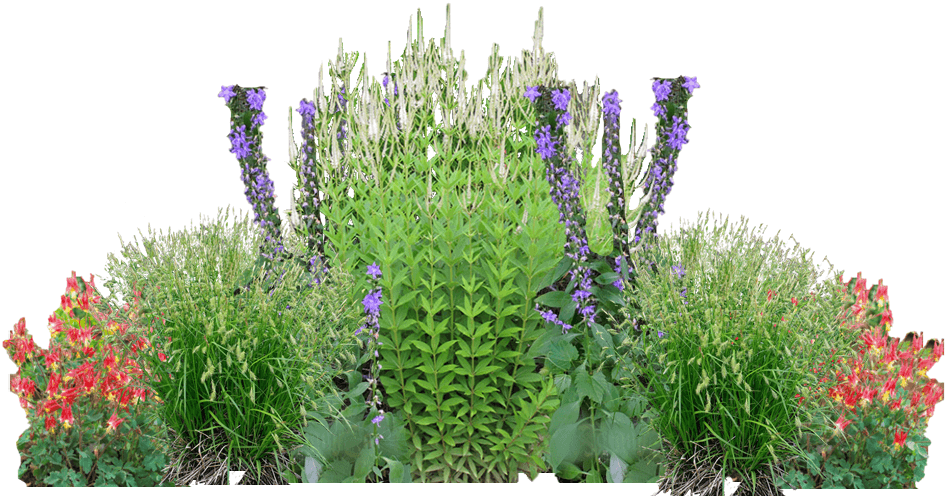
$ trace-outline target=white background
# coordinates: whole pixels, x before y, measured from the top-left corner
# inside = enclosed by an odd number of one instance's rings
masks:
[[[562,80],[590,81],[599,76],[602,92],[616,88],[622,101],[622,147],[627,151],[631,117],[638,120],[637,140],[647,123],[650,147],[655,141],[651,77],[696,76],[700,85],[689,104],[690,130],[659,228],[663,233],[707,209],[769,227],[766,236],[791,234],[821,262],[825,255],[848,279],[861,270],[871,285],[884,277],[894,315],[893,337],[916,331],[944,339],[943,186],[948,178],[944,155],[936,149],[946,137],[944,87],[945,8],[934,2],[740,2],[585,2],[545,1],[543,47],[556,55]],[[264,148],[280,211],[288,209],[295,176],[287,164],[287,109],[313,97],[320,64],[335,59],[340,36],[346,49],[368,54],[368,72],[381,80],[389,42],[396,60],[405,46],[408,22],[421,7],[426,38],[443,36],[446,3],[433,1],[231,2],[11,2],[4,5],[0,33],[3,50],[3,160],[2,263],[6,284],[0,287],[0,323],[10,331],[21,316],[41,347],[48,346],[47,316],[58,306],[71,270],[87,277],[92,272],[102,292],[107,253],[120,251],[118,232],[129,243],[140,229],[182,230],[229,206],[249,213],[237,159],[228,150],[229,110],[217,95],[222,85],[267,86]],[[505,58],[530,48],[539,5],[535,2],[452,1],[452,45],[456,58],[465,50],[470,87],[484,75],[493,42]],[[5,380],[1,395],[0,485],[22,490],[14,474],[20,459],[13,443],[28,424]],[[941,404],[929,426],[930,458],[920,489],[933,490],[946,487],[946,408]],[[16,371],[12,361],[2,359],[3,379]],[[412,486],[411,492],[434,496],[433,488]],[[944,379],[944,365],[938,364],[930,374]],[[655,485],[640,485],[636,492],[652,494]],[[458,492],[471,494],[482,489],[458,485]],[[610,495],[628,494],[628,488],[608,488]],[[503,488],[503,493],[522,495],[521,488]],[[543,492],[566,497],[564,488]],[[298,114],[293,137],[300,143]]]

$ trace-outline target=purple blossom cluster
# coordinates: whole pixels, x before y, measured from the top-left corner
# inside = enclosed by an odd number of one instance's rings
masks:
[[[260,149],[262,134],[260,128],[267,117],[262,109],[266,96],[265,87],[243,88],[237,85],[223,86],[218,96],[224,98],[231,111],[231,131],[228,135],[232,145],[230,152],[235,154],[241,165],[241,178],[245,186],[245,194],[254,211],[254,222],[259,224],[265,241],[260,253],[270,261],[284,253],[280,228],[280,218],[275,207],[273,183],[268,174],[266,167],[269,158],[263,155]]]
[[[530,86],[523,95],[537,106],[536,151],[547,166],[546,177],[551,186],[550,193],[560,212],[560,222],[565,224],[567,241],[564,247],[566,255],[574,261],[570,273],[570,286],[575,289],[571,296],[588,327],[595,325],[596,306],[592,291],[591,261],[602,257],[590,252],[585,228],[585,215],[580,204],[579,182],[572,172],[572,151],[566,150],[565,127],[572,120],[567,108],[571,96],[566,88],[550,89],[540,86]],[[677,168],[676,158],[685,143],[688,129],[686,104],[693,90],[699,87],[695,78],[680,77],[674,80],[656,79],[652,87],[657,100],[652,110],[659,119],[660,137],[652,152],[655,166],[650,168],[645,185],[651,192],[646,202],[645,213],[638,222],[633,243],[638,246],[646,234],[656,234],[658,214],[664,213],[664,202],[673,184],[672,177]],[[621,154],[618,133],[621,107],[617,92],[613,90],[605,94],[602,101],[604,126],[603,151],[603,165],[607,178],[607,208],[614,237],[611,261],[615,272],[622,276],[611,284],[620,291],[625,287],[624,279],[634,286],[634,278],[622,271],[623,263],[629,263],[628,225],[625,218],[625,193],[623,189]],[[536,309],[547,320],[569,330],[572,326],[559,320],[552,311],[541,311],[537,305]],[[641,323],[636,319],[634,327],[638,330]]]
[[[356,335],[367,329],[373,330],[368,340],[370,346],[374,342],[374,356],[370,373],[366,378],[371,386],[372,396],[366,403],[376,410],[376,416],[371,420],[374,425],[375,445],[379,445],[379,439],[383,438],[379,433],[380,425],[386,415],[383,409],[382,411],[378,382],[378,375],[382,369],[378,360],[379,356],[378,347],[382,344],[379,340],[379,320],[382,292],[381,288],[377,287],[373,291],[366,295],[362,302],[366,316],[366,324],[356,331]],[[367,267],[367,275],[374,279],[378,279],[382,274],[378,265],[374,263]]]
[[[578,289],[572,294],[572,298],[588,325],[594,324],[596,310],[590,290],[591,279],[589,266],[582,264],[590,253],[585,227],[585,216],[580,200],[580,183],[571,171],[572,157],[565,145],[565,126],[569,124],[571,118],[568,107],[571,95],[568,89],[549,89],[541,87],[529,87],[524,95],[538,106],[537,128],[534,134],[537,145],[536,151],[547,165],[546,178],[551,185],[550,193],[560,212],[559,222],[565,225],[567,241],[564,246],[566,255],[576,262],[570,270],[571,283],[579,282]],[[563,323],[550,311],[540,313],[547,320],[563,327],[564,333],[573,327],[569,324]],[[544,124],[551,121],[554,125]]]

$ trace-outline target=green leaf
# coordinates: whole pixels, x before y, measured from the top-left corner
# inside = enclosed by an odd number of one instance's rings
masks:
[[[576,422],[578,419],[581,400],[579,400],[566,404],[562,404],[552,415],[549,427],[549,431],[553,433],[559,428]]]
[[[433,354],[431,347],[427,344],[421,341],[417,340],[412,340],[411,343],[417,348],[426,353],[430,355]]]
[[[554,468],[559,468],[559,465],[564,462],[568,463],[573,462],[577,459],[583,446],[579,440],[579,434],[578,427],[581,422],[569,423],[558,428],[552,435],[550,439],[551,465]]]
[[[365,446],[360,453],[355,463],[353,473],[353,477],[355,477],[357,482],[364,482],[374,466],[375,460],[375,454],[374,441],[373,443]]]
[[[552,362],[554,366],[562,371],[568,371],[573,360],[577,358],[579,354],[576,347],[564,341],[557,341],[551,345],[548,355],[548,359]]]
[[[573,480],[577,478],[582,472],[580,468],[573,464],[566,462],[562,462],[557,469],[556,475],[561,478],[568,480]]]
[[[569,303],[572,302],[572,298],[564,291],[552,291],[536,297],[536,302],[551,308],[561,309]]]
[[[602,403],[603,397],[607,390],[605,378],[601,371],[596,372],[596,374],[591,378],[586,371],[578,368],[574,375],[574,382],[577,393],[582,397],[586,397],[598,404]]]
[[[92,459],[89,453],[81,450],[76,450],[80,456],[80,466],[83,472],[87,474],[91,471]]]
[[[554,381],[556,388],[559,393],[563,393],[570,387],[571,383],[571,377],[567,374],[560,374],[555,376]]]

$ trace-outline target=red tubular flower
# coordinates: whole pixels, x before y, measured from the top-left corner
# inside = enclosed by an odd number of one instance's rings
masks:
[[[924,345],[923,333],[918,333],[913,339],[912,344],[912,348],[911,350],[913,354],[921,350]]]
[[[845,414],[841,414],[841,415],[835,423],[836,431],[845,431],[846,427],[852,422],[845,418]]]
[[[60,361],[61,363],[61,358],[58,352],[54,352],[50,351],[51,352],[47,352],[45,356],[46,366],[48,369],[56,369]]]
[[[937,387],[928,392],[926,396],[925,401],[925,405],[929,407],[934,407],[935,404],[943,399],[943,388]]]
[[[58,319],[55,315],[51,315],[48,319],[48,323],[49,323],[48,327],[51,333],[56,332],[61,332],[64,322]]]
[[[896,411],[900,409],[902,404],[902,398],[900,397],[889,404],[888,406],[891,411]]]
[[[898,376],[900,379],[900,384],[904,388],[907,382],[912,376],[912,361],[907,361],[902,363]]]
[[[937,362],[944,353],[944,338],[935,342],[932,355]]]
[[[61,381],[61,375],[55,372],[50,374],[50,378],[47,387],[47,394],[52,396],[58,393],[60,381]]]
[[[884,302],[888,300],[887,290],[887,286],[882,284],[882,280],[880,278],[875,297],[875,299],[880,305]]]
[[[882,350],[886,345],[887,334],[877,331],[873,331],[871,332],[866,332],[862,334],[861,338],[866,347],[871,348],[872,351]]]
[[[75,401],[79,394],[79,387],[73,387],[62,391],[62,393],[58,396],[61,396],[65,404],[71,405],[75,403]]]
[[[107,423],[108,427],[106,432],[110,432],[117,429],[126,418],[118,418],[116,414],[113,414]]]
[[[871,389],[865,388],[860,396],[860,403],[864,406],[872,402],[873,398],[877,393],[879,389]]]
[[[859,396],[858,396],[853,393],[848,393],[845,398],[844,402],[847,407],[852,408],[854,407],[859,400]]]
[[[46,417],[45,422],[45,426],[46,430],[53,432],[54,432],[55,425],[56,423],[54,418],[50,417]]]
[[[900,430],[897,430],[894,437],[894,444],[897,450],[905,444],[907,433]]]
[[[58,402],[53,399],[47,399],[43,406],[43,409],[47,415],[53,414],[54,413],[62,408]]]
[[[921,393],[915,391],[912,395],[910,406],[911,408],[915,408],[918,404],[921,398]]]
[[[71,405],[67,404],[63,404],[62,413],[61,412],[60,420],[63,424],[66,429],[69,429],[75,422],[72,412]]]

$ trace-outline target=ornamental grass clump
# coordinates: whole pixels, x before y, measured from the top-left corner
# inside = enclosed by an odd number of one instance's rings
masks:
[[[248,471],[241,484],[284,484],[291,472],[290,450],[306,443],[300,434],[307,409],[318,398],[337,389],[332,380],[341,372],[354,369],[360,346],[351,333],[361,319],[355,308],[344,304],[349,292],[335,287],[352,281],[347,275],[332,275],[338,284],[299,289],[289,282],[307,282],[307,268],[286,264],[284,280],[265,289],[261,284],[263,272],[256,272],[251,288],[235,296],[234,286],[244,272],[253,270],[260,246],[266,242],[245,217],[228,228],[222,216],[215,222],[204,224],[200,233],[178,233],[159,238],[142,236],[144,249],[122,242],[124,262],[110,254],[106,270],[113,276],[106,284],[115,298],[135,292],[142,301],[141,321],[153,328],[148,338],[167,355],[163,363],[155,354],[142,355],[151,374],[146,381],[164,402],[159,414],[173,436],[174,462],[164,479],[179,485],[199,483],[226,484],[228,471]],[[303,243],[287,240],[288,246],[295,249]]]
[[[710,237],[698,230],[682,231],[677,239],[659,237],[656,247],[645,252],[656,261],[656,274],[643,274],[633,298],[639,303],[655,335],[644,347],[650,362],[636,369],[648,380],[646,398],[658,413],[652,424],[663,440],[668,458],[660,490],[682,495],[689,491],[720,493],[726,476],[741,483],[738,494],[780,494],[776,483],[783,470],[780,463],[802,452],[795,445],[807,416],[795,398],[804,383],[815,384],[816,376],[810,369],[820,352],[834,346],[831,331],[837,330],[833,280],[826,280],[814,289],[817,276],[806,256],[783,260],[775,245],[767,251],[760,238],[745,238],[745,220],[738,231],[724,234],[728,221]],[[812,292],[813,300],[797,301],[795,297]],[[734,244],[729,248],[719,246],[722,237]]]

